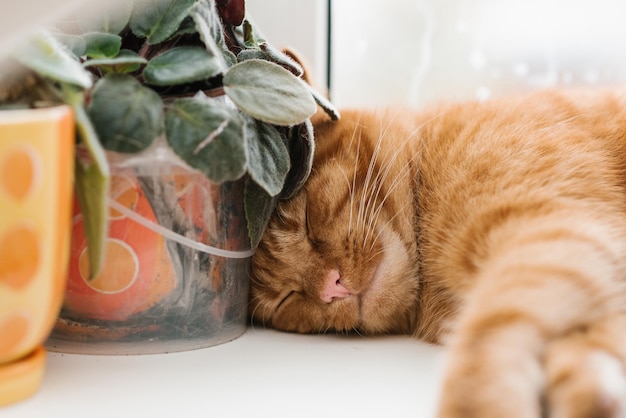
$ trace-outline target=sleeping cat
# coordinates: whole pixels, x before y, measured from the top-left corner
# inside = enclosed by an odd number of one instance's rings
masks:
[[[626,92],[546,91],[483,103],[447,104],[419,113],[402,110],[376,111],[344,111],[338,123],[316,116],[315,131],[317,145],[312,174],[304,188],[292,199],[280,202],[253,258],[250,312],[256,322],[281,330],[304,333],[353,332],[360,334],[406,333],[430,342],[447,344],[450,352],[439,409],[441,418],[626,417],[626,118]]]

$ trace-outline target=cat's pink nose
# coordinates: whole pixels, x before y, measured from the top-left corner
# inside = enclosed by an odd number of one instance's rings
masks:
[[[321,300],[326,303],[329,303],[336,299],[343,299],[353,294],[350,291],[342,282],[340,272],[335,269],[331,269],[327,274],[324,280],[323,286],[320,295]]]

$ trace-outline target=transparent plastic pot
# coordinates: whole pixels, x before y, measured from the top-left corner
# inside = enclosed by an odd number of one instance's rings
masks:
[[[201,173],[189,167],[170,151],[164,140],[158,139],[149,149],[139,154],[127,155],[109,153],[107,157],[111,168],[112,180],[108,199],[109,211],[108,235],[106,240],[104,268],[98,276],[90,278],[83,219],[77,204],[74,210],[68,284],[60,317],[46,345],[50,351],[86,354],[144,354],[182,351],[207,347],[231,341],[245,332],[247,321],[249,259],[253,254],[248,236],[244,207],[245,179],[218,185],[212,183]]]

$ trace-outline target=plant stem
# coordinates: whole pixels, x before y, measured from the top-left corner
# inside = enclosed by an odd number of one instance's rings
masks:
[[[139,51],[138,50],[138,55],[142,58],[148,59],[147,58],[150,48],[150,44],[146,41],[141,47]]]

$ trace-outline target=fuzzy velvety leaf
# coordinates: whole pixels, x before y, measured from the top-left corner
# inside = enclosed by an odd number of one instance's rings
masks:
[[[249,178],[246,182],[246,187],[244,196],[245,210],[248,227],[248,231],[252,248],[256,248],[260,240],[270,218],[275,207],[277,199],[271,196],[262,188]]]
[[[242,49],[237,56],[237,61],[240,62],[252,59],[257,59],[264,60],[268,59],[265,53],[259,49],[253,48],[250,49]]]
[[[207,50],[218,59],[223,56],[227,56],[226,52],[230,53],[225,44],[224,35],[222,31],[222,26],[213,1],[207,0],[199,0],[190,8],[190,15],[194,21],[196,29]],[[226,58],[225,61],[218,61],[222,72],[231,66]]]
[[[93,58],[112,58],[118,55],[120,51],[122,40],[120,36],[112,34],[99,32],[89,33],[81,35],[86,44],[86,49],[84,55]]]
[[[298,190],[302,187],[309,176],[312,168],[315,144],[313,127],[310,121],[308,120],[301,124],[291,129],[291,139],[289,142],[289,152],[291,157],[292,165],[283,189],[280,195],[280,199],[287,199],[296,194]]]
[[[29,39],[22,47],[17,49],[16,58],[23,64],[43,76],[48,77],[54,80],[78,86],[86,89],[91,87],[92,83],[91,76],[63,45],[47,33],[42,32]]]
[[[222,55],[227,66],[227,68],[229,68],[235,65],[238,61],[237,57],[235,54],[228,50],[222,50]]]
[[[196,26],[196,29],[205,43],[207,39],[213,39],[215,43],[221,45],[224,41],[222,29],[219,17],[213,1],[209,0],[198,0],[191,9],[190,14],[194,21]]]
[[[301,78],[304,74],[304,70],[300,64],[289,56],[281,51],[274,48],[266,42],[261,42],[259,45],[260,49],[265,53],[270,60],[280,65],[288,70],[297,77]]]
[[[247,125],[248,131],[248,153],[249,157],[248,168],[248,172],[253,180],[272,196],[276,196],[282,190],[287,174],[290,169],[290,158],[289,151],[279,131],[271,125],[253,120],[249,120]]]
[[[154,85],[165,86],[182,84],[205,79],[215,76],[220,73],[220,67],[216,58],[211,55],[206,49],[199,47],[180,47],[171,49],[161,54],[149,61],[144,70],[143,75],[146,83]]]
[[[327,98],[323,96],[318,92],[310,86],[309,87],[310,91],[313,97],[316,102],[325,112],[331,119],[331,120],[336,121],[340,119],[340,113],[336,108]]]
[[[142,38],[146,38],[149,44],[157,44],[166,40],[176,33],[181,24],[189,14],[190,7],[194,4],[195,0],[137,0],[130,21],[130,28],[135,35]]]
[[[178,99],[167,112],[165,123],[167,141],[172,149],[185,161],[191,166],[201,171],[213,182],[219,183],[238,179],[245,173],[247,164],[246,139],[244,133],[244,122],[237,111],[228,107],[219,101],[203,96],[197,96],[193,98]]]
[[[121,50],[119,54],[114,58],[91,59],[84,62],[82,66],[89,67],[91,66],[100,68],[107,73],[126,73],[133,72],[139,69],[140,67],[148,62],[145,58],[139,57],[134,51],[126,50]]]
[[[229,98],[242,110],[257,119],[271,124],[288,126],[300,124],[316,112],[316,104],[305,83],[287,70],[276,64],[262,60],[250,59],[239,63],[229,69],[224,75],[223,82],[225,91]]]
[[[67,48],[72,53],[77,57],[84,56],[87,46],[85,40],[79,35],[73,35],[61,33],[54,33],[52,36]]]
[[[195,34],[196,30],[195,23],[191,16],[187,16],[180,25],[179,27],[173,36],[178,36],[191,34]]]
[[[102,144],[106,149],[119,152],[131,153],[140,151],[148,147],[162,131],[163,121],[163,104],[157,93],[143,86],[132,77],[126,75],[112,74],[98,81],[92,93],[89,109],[89,115]]]

